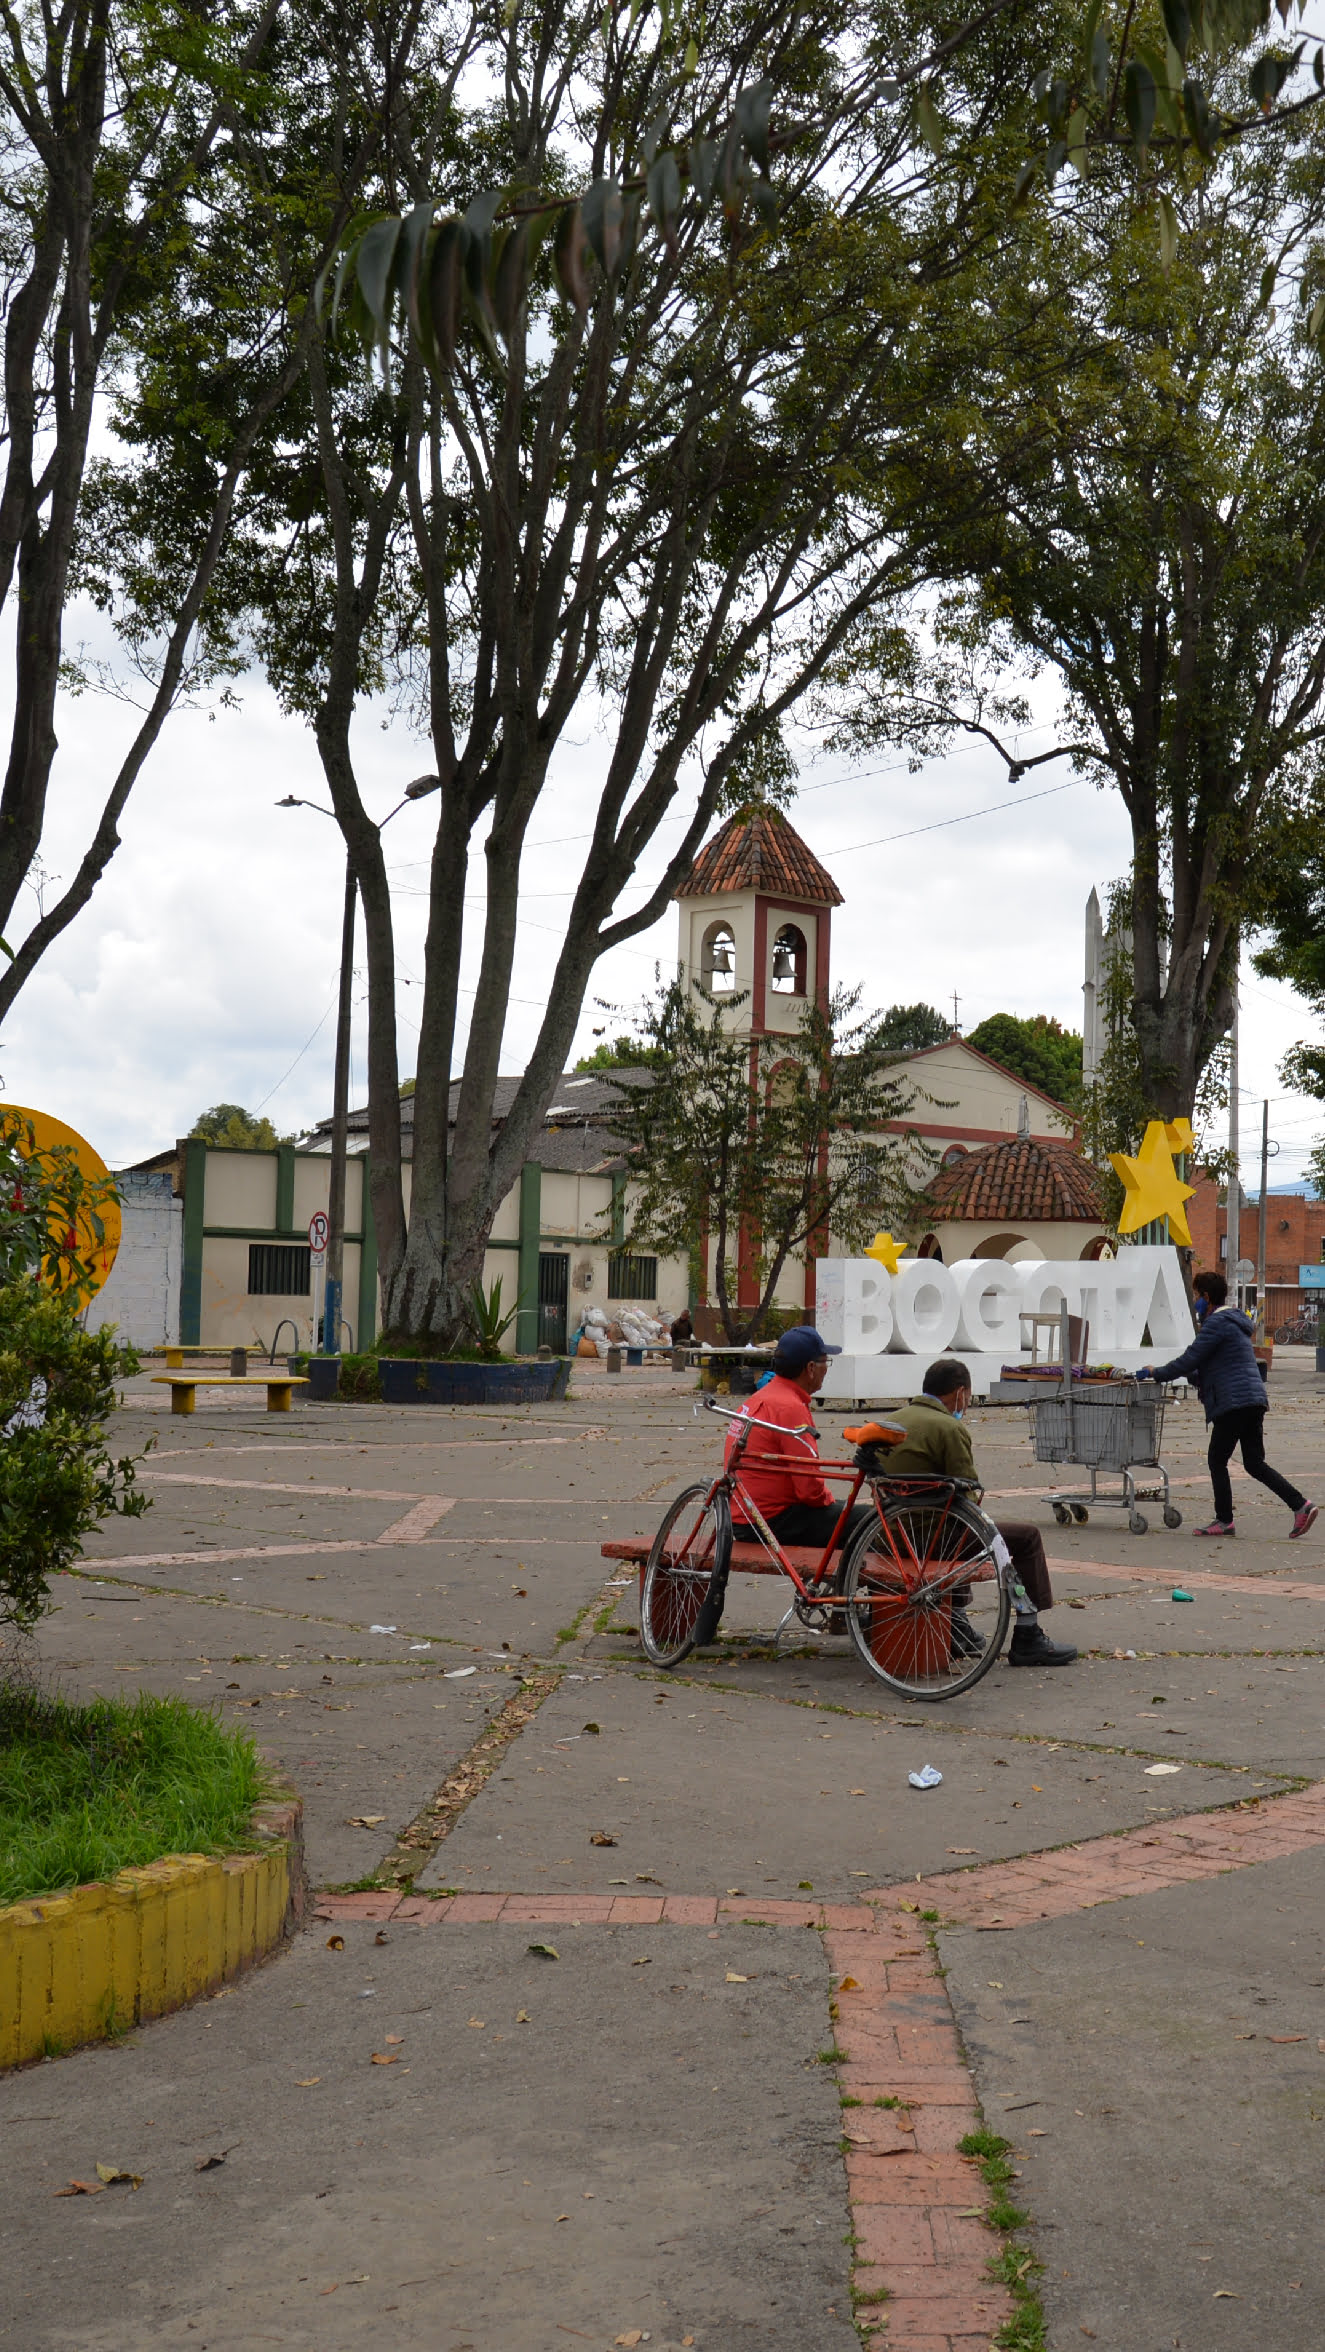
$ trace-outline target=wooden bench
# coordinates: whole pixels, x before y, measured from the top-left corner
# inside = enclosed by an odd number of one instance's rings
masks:
[[[782,1571],[760,1544],[733,1540],[730,1563],[731,1569],[762,1575],[780,1575]],[[643,1574],[652,1545],[651,1536],[604,1541],[600,1547],[602,1556],[607,1559],[639,1564],[642,1590]],[[819,1567],[821,1548],[784,1545],[783,1550],[804,1581],[809,1582]]]
[[[267,1390],[267,1411],[272,1412],[290,1412],[293,1387],[308,1384],[306,1378],[287,1373],[238,1377],[227,1374],[207,1374],[196,1372],[153,1375],[151,1383],[171,1388],[171,1414],[184,1415],[195,1413],[196,1388],[203,1386],[231,1388],[238,1386],[260,1386]]]

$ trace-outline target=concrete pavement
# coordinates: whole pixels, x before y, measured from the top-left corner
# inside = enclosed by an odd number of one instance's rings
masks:
[[[1049,1625],[1089,1654],[1052,1675],[995,1670],[966,1698],[936,1709],[895,1704],[838,1640],[766,1648],[782,1602],[770,1580],[734,1579],[720,1644],[668,1678],[643,1666],[629,1589],[597,1554],[602,1536],[649,1530],[670,1493],[714,1460],[718,1436],[675,1382],[589,1381],[567,1405],[519,1414],[304,1405],[282,1422],[227,1397],[177,1421],[141,1386],[125,1400],[116,1449],[154,1437],[149,1517],[103,1532],[41,1633],[46,1672],[74,1692],[143,1687],[210,1701],[251,1732],[304,1797],[311,1873],[324,1889],[372,1883],[390,1854],[420,1854],[416,1916],[323,1918],[292,1951],[216,2003],[0,2084],[10,2183],[0,2222],[0,2342],[51,2347],[391,2343],[483,2352],[590,2342],[834,2348],[853,2340],[847,2238],[861,2251],[859,2324],[914,2352],[989,2343],[1007,2308],[980,2283],[1000,2240],[971,2219],[987,2193],[958,2148],[978,2109],[1013,2141],[1054,2344],[1299,2346],[1317,2279],[1304,2246],[1325,2067],[1309,2009],[1323,1893],[1318,1853],[1272,1855],[1281,1795],[1325,1777],[1325,1535],[1290,1545],[1282,1507],[1241,1481],[1237,1542],[1198,1546],[1187,1531],[1209,1506],[1195,1409],[1172,1414],[1168,1449],[1188,1527],[1132,1538],[1116,1513],[1058,1529],[1017,1413],[975,1414],[975,1451],[1002,1513],[1043,1524],[1060,1600]],[[1237,1871],[990,1929],[941,1921],[977,1910],[977,1880],[1018,1856],[1119,1853],[1117,1832],[1167,1838],[1170,1822],[1248,1803]],[[829,1980],[859,1969],[872,2094],[916,2108],[907,2145],[857,2154],[849,2066],[820,2063],[852,2014]],[[1315,1372],[1279,1352],[1268,1444],[1274,1462],[1325,1494]],[[141,2191],[56,2199],[99,2158],[145,2175]],[[1260,2004],[1303,2043],[1225,2032],[1233,2007]],[[1189,2241],[1246,2253],[1239,2275],[1209,2285]],[[920,2031],[934,2035],[932,2128],[913,2074]],[[487,1923],[441,1889],[484,1895],[530,1898]],[[932,1759],[943,1788],[918,1797],[905,1776]],[[929,1953],[935,1927],[966,2057]],[[933,1923],[899,1910],[918,1877]],[[864,2118],[874,2134],[894,2131],[895,2103]]]

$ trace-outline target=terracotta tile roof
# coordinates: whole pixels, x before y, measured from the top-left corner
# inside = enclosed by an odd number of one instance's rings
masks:
[[[782,814],[769,806],[738,811],[702,850],[677,896],[683,898],[709,896],[750,889],[805,903],[834,906],[842,903],[842,895],[826,870]]]
[[[1102,1205],[1098,1173],[1068,1143],[1045,1139],[1011,1139],[974,1150],[935,1177],[923,1194],[931,1221],[1014,1222],[1102,1222]]]

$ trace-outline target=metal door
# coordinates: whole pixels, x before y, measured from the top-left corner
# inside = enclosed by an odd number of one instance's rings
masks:
[[[567,1346],[567,1318],[569,1259],[566,1253],[540,1253],[538,1284],[538,1344],[549,1346],[555,1354],[565,1355]]]

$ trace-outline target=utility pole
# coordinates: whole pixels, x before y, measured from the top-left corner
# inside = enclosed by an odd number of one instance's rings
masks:
[[[1269,1102],[1264,1099],[1263,1107],[1257,1252],[1256,1341],[1263,1346],[1265,1341],[1266,1323],[1267,1192],[1269,1149],[1268,1120]]]
[[[324,1294],[322,1354],[339,1356],[342,1312],[350,1051],[353,965],[357,888],[354,872],[347,858],[345,887],[334,1078],[332,1134],[328,1203],[328,1235]]]
[[[1228,1146],[1230,1169],[1227,1186],[1226,1233],[1226,1274],[1233,1304],[1241,1305],[1236,1270],[1240,1257],[1239,1066],[1239,1019],[1237,977],[1235,973],[1232,1025],[1230,1033]]]

